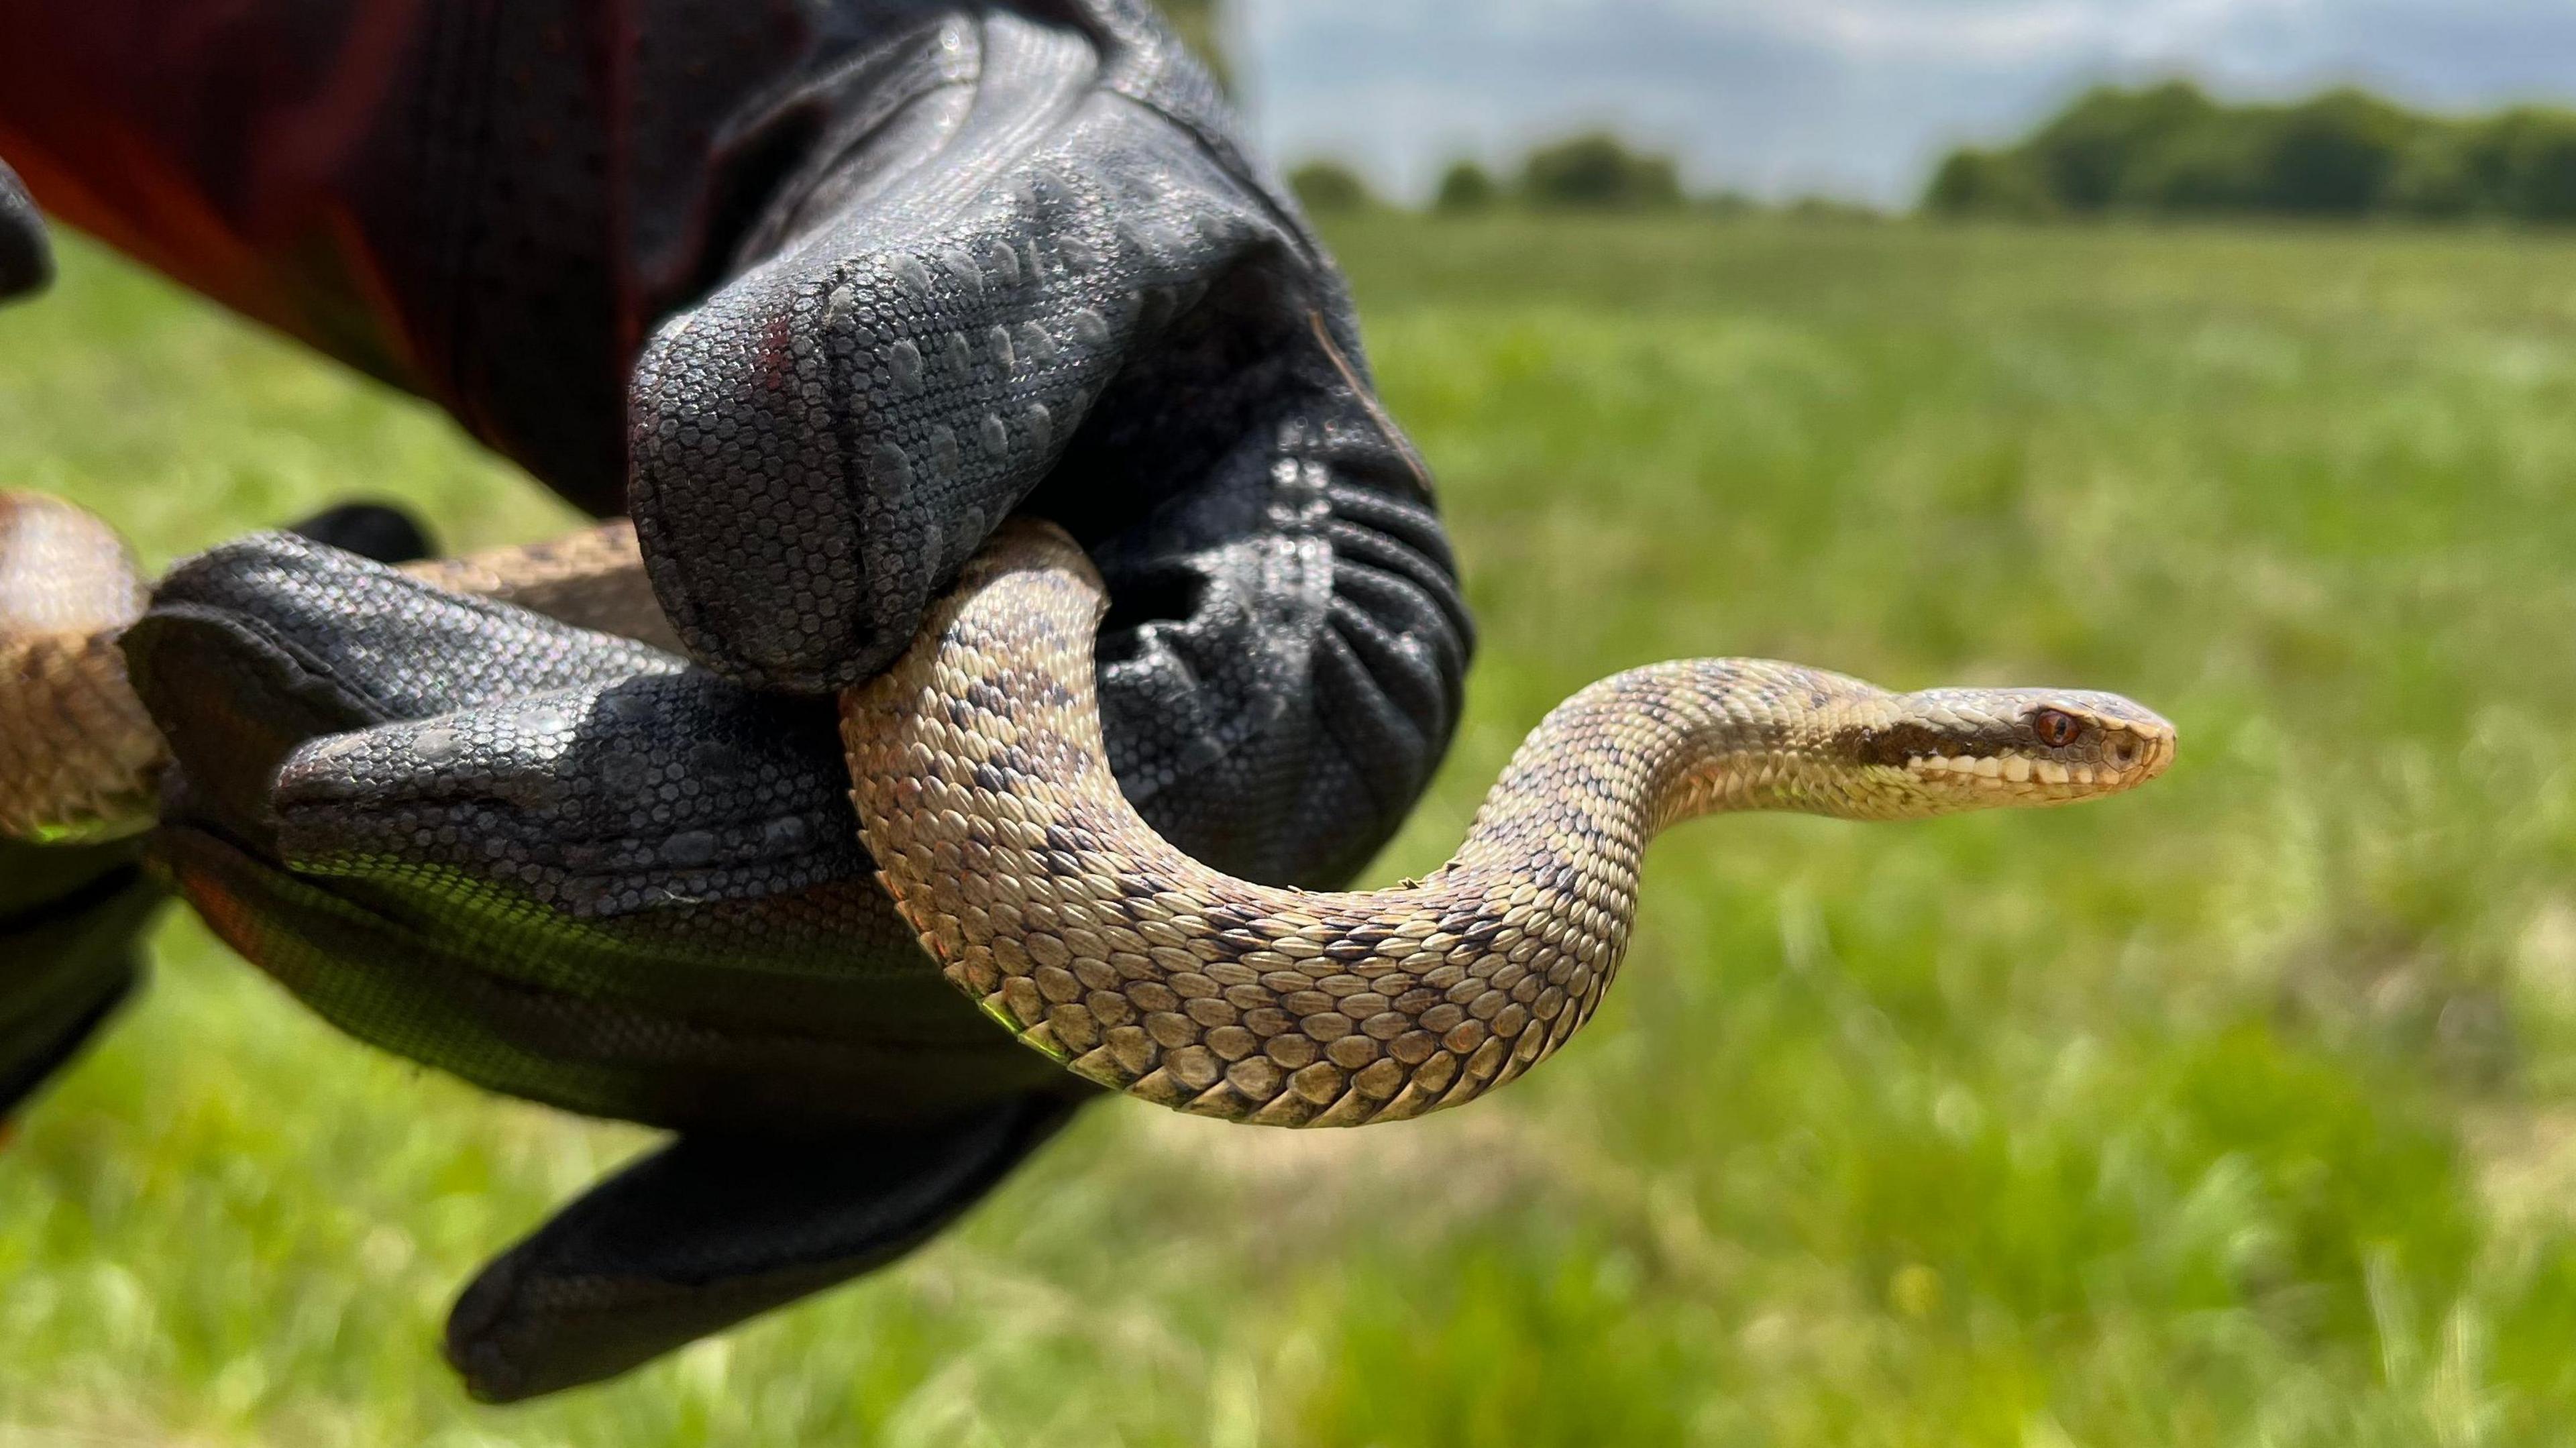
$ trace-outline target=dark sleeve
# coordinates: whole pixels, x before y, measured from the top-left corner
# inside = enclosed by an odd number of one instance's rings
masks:
[[[0,0],[0,152],[50,213],[219,302],[448,409],[477,435],[579,505],[600,514],[624,512],[624,402],[627,373],[653,322],[704,292],[728,270],[751,215],[821,130],[833,71],[914,4],[648,0]]]

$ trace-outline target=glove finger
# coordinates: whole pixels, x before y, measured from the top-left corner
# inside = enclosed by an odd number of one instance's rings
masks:
[[[813,692],[873,675],[906,646],[925,603],[1053,465],[1099,395],[1140,347],[1238,257],[1284,241],[1280,220],[1164,116],[1096,88],[1099,55],[1078,35],[1003,15],[926,34],[920,44],[970,49],[934,102],[954,117],[899,170],[870,169],[875,153],[860,151],[865,187],[815,187],[784,248],[660,332],[645,349],[632,394],[633,514],[664,610],[701,662],[745,683]]]
[[[0,303],[42,290],[52,279],[53,267],[49,241],[41,214],[16,174],[0,162]]]
[[[737,908],[691,905],[643,922],[580,923],[461,886],[438,870],[387,861],[378,880],[311,880],[279,868],[191,818],[183,778],[175,792],[175,820],[152,836],[156,862],[223,941],[348,1035],[493,1090],[587,1114],[684,1129],[762,1121],[784,1131],[818,1131],[961,1108],[1005,1092],[1071,1082],[1056,1065],[1007,1039],[925,961],[908,936],[874,963],[840,927],[893,913],[871,885],[868,907],[828,888]]]
[[[268,790],[284,757],[309,739],[395,720],[417,719],[536,690],[677,671],[681,661],[646,646],[573,628],[509,606],[451,595],[344,552],[283,534],[265,534],[225,546],[180,565],[156,591],[154,607],[122,638],[130,676],[205,808],[250,840],[266,835]]]
[[[408,870],[443,870],[567,919],[611,919],[683,900],[696,904],[769,898],[832,881],[866,881],[873,872],[849,814],[847,773],[829,707],[820,701],[755,695],[696,670],[551,691],[315,741],[284,761],[273,794],[280,858],[309,875],[367,875],[378,861],[400,860]]]
[[[1015,1057],[995,1063],[990,1026],[939,977],[879,886],[848,810],[848,778],[828,705],[749,693],[695,670],[592,690],[574,690],[321,740],[289,758],[275,788],[277,858],[323,888],[485,938],[472,953],[477,972],[653,1014],[742,1041],[739,1064],[777,1068],[788,1035],[843,1043],[833,1069],[812,1074],[818,1100],[854,1071],[878,1069],[857,1042],[893,1061],[909,1052],[909,1091],[917,1100],[1019,1075]]]
[[[0,841],[0,1118],[5,1118],[77,1053],[135,987],[141,974],[140,936],[162,896],[141,874],[133,842],[81,847],[39,846]]]
[[[880,1267],[917,1247],[973,1205],[1069,1117],[1073,1103],[1059,1096],[1033,1095],[1009,1100],[953,1122],[814,1139],[689,1136],[599,1186],[485,1269],[460,1297],[447,1324],[447,1354],[475,1397],[489,1402],[516,1401],[613,1377],[699,1338]]]
[[[150,837],[154,862],[218,937],[334,1026],[373,1044],[493,1090],[595,1115],[623,1115],[636,1097],[594,1035],[635,1025],[632,1011],[594,1010],[558,991],[498,978],[482,969],[496,944],[473,933],[381,912],[272,867],[227,836],[191,821],[184,779],[173,792],[176,818]]]

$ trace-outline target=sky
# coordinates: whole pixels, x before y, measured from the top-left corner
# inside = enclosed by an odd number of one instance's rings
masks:
[[[1422,196],[1448,162],[1463,156],[1508,165],[1535,140],[1603,124],[1678,155],[1696,188],[1729,186],[1773,197],[1819,193],[1899,205],[1912,201],[1937,158],[1957,143],[2008,139],[2087,84],[2192,74],[2228,97],[2282,97],[2352,80],[2426,107],[2462,111],[2528,99],[2576,103],[2576,0],[1232,0],[1231,43],[1254,130],[1283,164],[1323,155],[1348,160],[1394,194]]]

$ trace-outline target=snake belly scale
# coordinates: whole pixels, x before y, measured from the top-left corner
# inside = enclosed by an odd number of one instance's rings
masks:
[[[1900,694],[1794,663],[1714,658],[1652,665],[1598,682],[1562,704],[1523,742],[1453,860],[1424,880],[1372,892],[1311,892],[1258,885],[1217,872],[1164,842],[1126,801],[1105,760],[1092,659],[1106,591],[1078,544],[1052,525],[1014,519],[972,560],[892,669],[842,695],[841,724],[859,827],[885,887],[940,969],[1021,1040],[1096,1082],[1199,1115],[1274,1125],[1357,1125],[1454,1106],[1521,1074],[1565,1043],[1597,1009],[1628,943],[1643,850],[1660,829],[1705,813],[1769,808],[1875,820],[2071,802],[2124,791],[2157,776],[2175,757],[2172,726],[2118,695],[2063,690],[1959,689]],[[147,829],[165,749],[126,679],[114,638],[145,601],[127,554],[102,523],[54,500],[0,494],[0,837],[51,841]],[[407,569],[429,583],[523,604],[580,625],[674,646],[646,585],[632,530],[616,523],[553,542]]]

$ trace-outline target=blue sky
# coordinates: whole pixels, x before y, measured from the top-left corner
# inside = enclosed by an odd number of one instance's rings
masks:
[[[1887,201],[1910,200],[1938,154],[1959,141],[2009,136],[2075,89],[2095,81],[2194,73],[2225,94],[2281,96],[2351,79],[2431,107],[2462,109],[2533,98],[2576,102],[2576,0],[1232,0],[1234,41],[1255,129],[1283,161],[1330,153],[1355,162],[1389,188],[1418,195],[1453,156],[1508,162],[1532,139],[1602,122],[1680,154],[1695,184],[1727,184],[1774,195],[1815,191]]]

